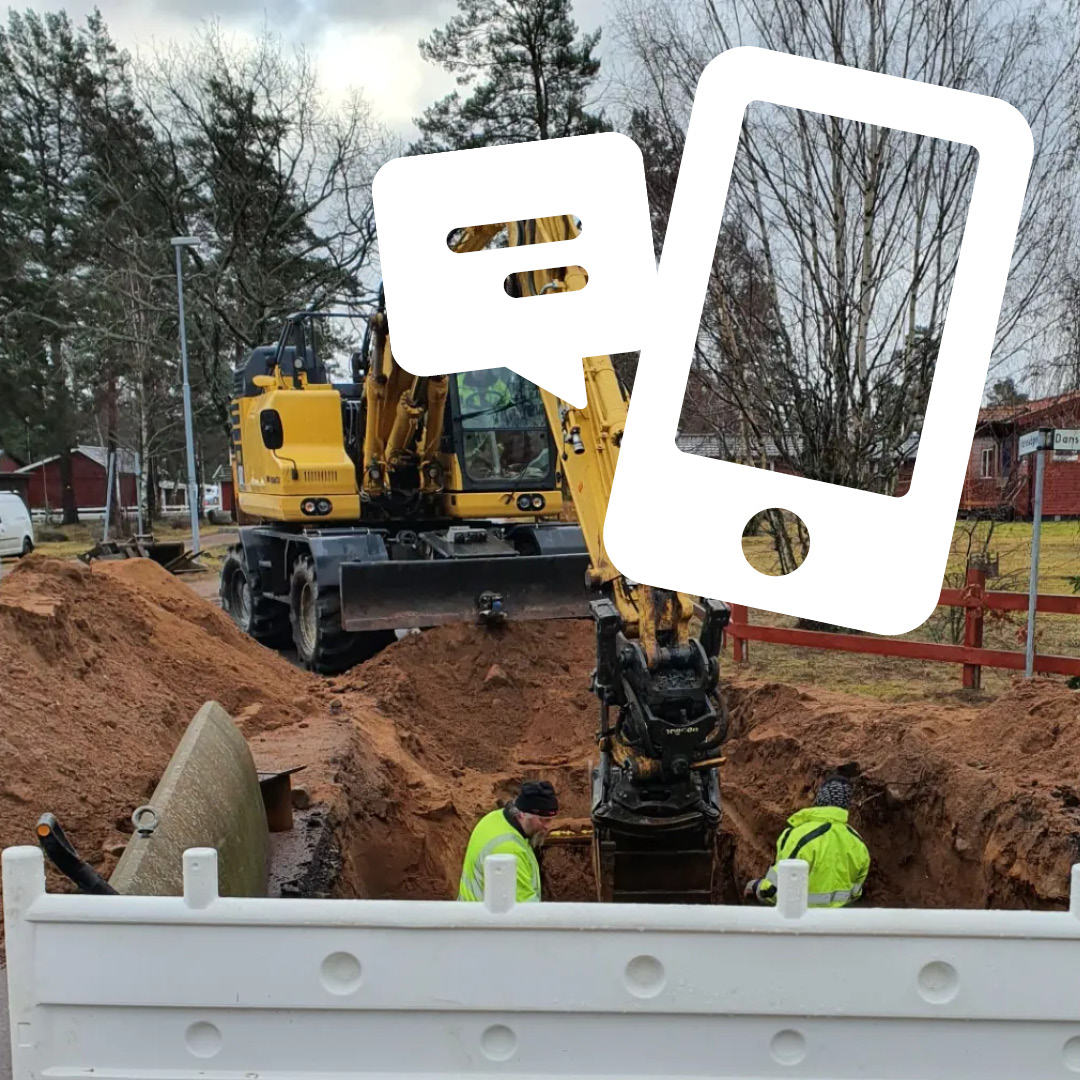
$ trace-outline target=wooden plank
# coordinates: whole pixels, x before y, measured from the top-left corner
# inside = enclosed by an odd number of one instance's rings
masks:
[[[1048,594],[1040,594],[1037,598],[1037,611],[1046,614],[1080,615],[1080,595]],[[983,594],[983,599],[986,609],[1002,611],[1027,611],[1028,605],[1027,593],[997,592],[988,591]],[[938,606],[950,606],[961,607],[966,606],[963,589],[942,589]]]

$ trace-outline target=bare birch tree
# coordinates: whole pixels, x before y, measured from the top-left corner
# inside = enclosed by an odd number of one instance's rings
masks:
[[[358,93],[339,110],[330,110],[323,98],[312,61],[301,49],[289,56],[278,40],[265,33],[249,48],[234,47],[212,24],[187,52],[161,55],[142,67],[139,101],[165,142],[183,198],[172,201],[173,230],[202,237],[205,246],[191,251],[192,334],[193,360],[224,429],[233,364],[251,348],[276,338],[281,318],[298,307],[319,308],[336,299],[350,299],[372,293],[375,283],[366,279],[376,244],[370,185],[377,167],[394,151],[394,143]]]
[[[972,148],[818,114],[754,104],[744,122],[695,358],[697,382],[687,400],[683,421],[715,430],[732,444],[728,457],[756,464],[766,443],[775,443],[781,462],[811,479],[892,494],[900,465],[915,444],[929,390],[978,159]],[[1019,10],[992,2],[874,0],[861,4],[814,4],[801,0],[706,0],[700,4],[630,0],[621,7],[617,31],[632,60],[623,82],[631,132],[677,154],[699,74],[710,58],[743,43],[1001,97],[1020,108],[1035,133],[1036,158],[996,340],[994,370],[1030,354],[1047,328],[1054,281],[1068,246],[1074,187],[1072,136],[1077,113],[1078,32],[1044,4],[1027,4]],[[666,223],[661,190],[652,191],[659,231]],[[808,540],[802,529],[792,539],[804,557]]]

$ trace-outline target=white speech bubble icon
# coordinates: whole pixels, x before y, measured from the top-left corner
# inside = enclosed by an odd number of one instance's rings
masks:
[[[1015,108],[998,99],[745,46],[720,55],[705,68],[695,97],[651,308],[663,332],[651,332],[642,349],[603,534],[608,552],[621,573],[656,586],[887,635],[907,633],[926,621],[938,601],[1033,154],[1030,126]],[[980,157],[910,489],[902,498],[865,492],[683,453],[674,442],[745,109],[754,99],[975,146]],[[753,515],[775,506],[801,516],[810,534],[810,553],[799,569],[784,577],[769,577],[750,567],[742,551],[742,529]]]
[[[642,296],[652,292],[656,270],[642,154],[633,140],[615,132],[393,159],[375,174],[373,198],[388,319],[396,361],[413,375],[438,375],[505,366],[579,409],[586,405],[582,357],[640,349]],[[582,232],[572,240],[463,253],[451,251],[446,238],[455,228],[563,215],[577,216]],[[583,290],[511,298],[503,288],[509,274],[575,265],[583,267],[589,277]]]

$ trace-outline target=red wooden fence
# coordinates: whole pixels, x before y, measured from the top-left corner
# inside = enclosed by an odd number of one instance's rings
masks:
[[[747,642],[752,641],[939,662],[963,664],[963,687],[973,689],[981,688],[981,667],[986,666],[1006,669],[1025,670],[1025,654],[1019,651],[982,648],[985,611],[1028,611],[1028,596],[1023,593],[987,591],[984,570],[972,569],[968,571],[965,589],[942,589],[939,605],[965,608],[964,645],[956,645],[755,625],[750,623],[748,609],[740,605],[731,605],[731,619],[726,632],[732,644],[733,658],[737,663],[748,660]],[[1035,652],[1034,672],[1080,677],[1080,657],[1041,655]],[[1037,613],[1080,615],[1080,595],[1038,595],[1036,605]]]

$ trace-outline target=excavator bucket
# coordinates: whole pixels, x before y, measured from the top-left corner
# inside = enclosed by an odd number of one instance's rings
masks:
[[[704,774],[702,783],[640,790],[628,785],[621,769],[602,756],[600,767],[593,770],[593,845],[592,854],[598,901],[606,903],[667,904],[710,904],[715,894],[717,860],[716,837],[720,820],[719,789],[715,766]]]
[[[96,560],[111,561],[122,559],[141,558],[149,559],[158,563],[171,572],[183,572],[186,563],[191,561],[191,555],[183,541],[158,541],[150,537],[141,536],[127,539],[99,541],[93,548],[78,557],[86,564]]]
[[[548,620],[590,618],[589,597],[584,580],[590,559],[587,553],[566,554],[342,563],[340,572],[341,622],[347,632],[433,627],[451,623],[484,620]]]
[[[703,829],[692,829],[653,836],[624,833],[601,828],[594,833],[593,857],[597,883],[598,900],[608,903],[709,904],[712,900],[716,859],[712,835]]]

